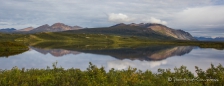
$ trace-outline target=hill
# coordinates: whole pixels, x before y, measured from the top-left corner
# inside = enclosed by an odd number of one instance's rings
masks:
[[[148,30],[149,29],[159,34],[171,37],[182,40],[195,40],[189,33],[182,30],[177,30],[173,29],[161,24],[149,23],[142,23],[138,24],[133,23],[129,24],[119,24],[112,27],[127,26],[133,26],[147,28],[144,30]]]
[[[80,29],[81,30],[71,31],[66,31],[64,32],[71,33],[87,33],[104,34],[114,34],[119,35],[136,36],[141,36],[156,39],[169,39],[188,40],[195,40],[189,33],[182,30],[176,30],[165,26],[160,24],[143,23],[137,24],[133,24],[135,23],[129,24],[125,24],[121,23],[110,27],[96,28]]]

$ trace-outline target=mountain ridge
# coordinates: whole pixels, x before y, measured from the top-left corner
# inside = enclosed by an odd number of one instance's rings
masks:
[[[82,27],[76,26],[69,26],[62,23],[56,23],[50,26],[47,24],[43,25],[33,29],[34,30],[29,31],[33,33],[38,32],[59,32],[69,30],[75,30],[82,29]]]
[[[176,30],[168,27],[164,25],[159,24],[147,23],[143,23],[137,24],[133,23],[129,24],[120,23],[109,27],[98,28],[94,28],[82,29],[74,31],[66,31],[64,32],[73,33],[87,33],[104,34],[113,34],[120,35],[137,36],[141,36],[154,38],[163,39],[170,39],[187,40],[196,40],[191,34],[182,30]]]
[[[129,24],[119,23],[121,24],[118,24],[111,27],[123,26],[127,25],[125,26],[136,26],[150,29],[160,34],[173,37],[177,39],[178,39],[185,40],[183,39],[191,40],[195,40],[191,34],[182,30],[177,30],[173,29],[161,24],[151,23],[143,23],[137,24],[133,23]]]

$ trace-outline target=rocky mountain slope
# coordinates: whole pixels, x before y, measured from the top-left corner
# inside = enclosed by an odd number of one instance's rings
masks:
[[[147,28],[152,30],[160,34],[172,37],[177,39],[184,40],[195,40],[193,36],[192,38],[192,35],[187,32],[183,31],[184,30],[176,30],[168,27],[164,25],[159,24],[147,23],[142,23],[138,24],[132,23],[133,24],[128,24],[125,26],[135,26]],[[124,25],[126,24],[121,24]]]
[[[29,31],[30,31],[34,29],[33,27],[27,27],[27,28],[16,30],[19,31],[26,31],[24,32]]]
[[[57,32],[69,30],[75,30],[82,29],[82,27],[76,26],[69,26],[62,23],[57,23],[53,24],[52,26],[50,26],[47,24],[40,26],[30,31],[31,32]]]

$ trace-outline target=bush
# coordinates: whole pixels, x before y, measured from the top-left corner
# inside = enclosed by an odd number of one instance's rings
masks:
[[[0,70],[0,85],[3,86],[72,86],[93,86],[124,86],[128,85],[135,86],[175,86],[211,86],[223,86],[224,84],[224,69],[222,65],[221,64],[216,67],[215,68],[213,64],[210,68],[205,71],[196,67],[196,70],[197,76],[193,76],[195,75],[189,71],[185,66],[181,66],[180,68],[174,68],[174,72],[171,72],[170,69],[158,69],[158,73],[152,73],[152,72],[148,70],[144,72],[135,68],[130,67],[126,70],[116,70],[112,68],[107,73],[103,67],[99,68],[98,68],[90,63],[88,68],[84,72],[79,69],[70,68],[65,70],[64,68],[60,67],[61,68],[56,67],[57,63],[53,63],[53,68],[48,67],[45,69],[24,69],[26,68],[19,69],[18,67],[14,67],[10,70]]]

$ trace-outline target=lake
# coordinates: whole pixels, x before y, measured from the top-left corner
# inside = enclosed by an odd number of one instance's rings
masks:
[[[61,48],[54,49],[40,48],[30,46],[28,51],[22,53],[17,55],[5,57],[0,57],[0,69],[10,69],[15,66],[22,68],[45,68],[48,66],[52,67],[52,63],[58,62],[57,66],[65,68],[65,69],[70,68],[78,68],[82,70],[86,70],[90,62],[98,67],[104,67],[107,71],[112,68],[120,70],[122,69],[126,69],[130,66],[139,69],[143,71],[147,70],[151,70],[152,72],[156,72],[160,68],[167,69],[169,68],[173,70],[173,68],[183,65],[188,67],[186,68],[194,73],[196,65],[204,70],[210,67],[211,62],[216,66],[220,64],[224,65],[224,50],[218,50],[210,48],[202,48],[191,46],[168,46],[156,45],[152,46],[134,48],[102,49],[70,49],[68,50]]]

